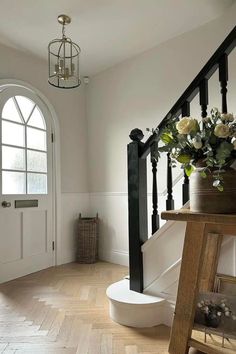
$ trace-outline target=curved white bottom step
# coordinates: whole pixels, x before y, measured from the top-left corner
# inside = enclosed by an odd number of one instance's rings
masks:
[[[156,326],[163,323],[162,318],[163,306],[165,302],[165,299],[159,297],[142,294],[129,290],[129,280],[125,279],[108,286],[106,293],[109,299],[110,309],[110,316],[112,320],[120,324],[133,327],[142,327],[140,328]]]

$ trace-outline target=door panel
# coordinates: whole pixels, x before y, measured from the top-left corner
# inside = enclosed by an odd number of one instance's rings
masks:
[[[52,159],[51,127],[47,117],[48,111],[39,98],[26,89],[20,88],[10,88],[0,93],[0,161],[1,165],[0,176],[0,283],[52,266],[54,261],[52,243],[54,239],[53,214]],[[38,200],[38,205],[34,207],[15,207],[15,201],[22,201]],[[6,133],[2,131],[6,124],[12,124],[14,128]],[[23,128],[24,138],[18,145],[19,133]],[[14,136],[16,130],[18,131],[18,135]],[[5,140],[1,139],[5,133]],[[1,190],[6,191],[3,195]],[[8,107],[3,107],[7,103]]]
[[[40,255],[44,254],[49,248],[47,244],[48,240],[47,235],[47,211],[39,211],[25,212],[23,218],[23,230],[25,241],[29,246],[28,253],[29,251],[29,256],[33,256]]]
[[[1,246],[0,249],[0,262],[4,264],[16,261],[22,259],[23,242],[22,235],[22,217],[21,213],[17,213],[10,211],[11,212],[0,213],[0,226],[1,224],[0,241]]]

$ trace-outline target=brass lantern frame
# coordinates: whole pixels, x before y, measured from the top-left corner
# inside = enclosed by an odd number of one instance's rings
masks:
[[[78,87],[81,83],[79,69],[79,56],[81,52],[79,45],[73,42],[70,38],[66,37],[65,32],[65,26],[71,22],[71,18],[66,15],[58,15],[58,21],[62,26],[62,38],[53,40],[49,43],[48,48],[48,65],[49,75],[48,80],[49,84],[55,87],[65,89],[69,89]]]

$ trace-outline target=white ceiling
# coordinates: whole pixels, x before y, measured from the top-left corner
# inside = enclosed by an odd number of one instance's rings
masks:
[[[0,42],[32,53],[47,59],[47,46],[49,41],[61,35],[61,27],[57,22],[57,15],[64,13],[72,17],[72,22],[66,29],[66,34],[79,44],[82,50],[81,57],[81,67],[83,75],[92,75],[149,49],[173,37],[193,29],[206,23],[221,15],[225,9],[233,4],[236,0],[39,0],[1,0]]]

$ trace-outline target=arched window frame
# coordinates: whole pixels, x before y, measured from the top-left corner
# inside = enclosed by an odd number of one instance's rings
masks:
[[[3,88],[0,92],[0,135],[1,151],[3,146],[6,146],[2,142],[2,122],[7,121],[14,124],[19,124],[24,127],[25,133],[25,142],[24,147],[20,147],[25,151],[25,171],[21,170],[20,172],[25,173],[25,189],[24,193],[5,193],[2,189],[3,182],[2,179],[3,171],[6,171],[2,167],[2,152],[0,155],[0,165],[1,169],[0,178],[0,188],[1,194],[5,195],[9,194],[14,195],[23,195],[48,194],[49,190],[51,186],[49,182],[50,178],[50,171],[49,166],[51,162],[51,158],[48,153],[48,148],[51,137],[51,127],[47,119],[49,112],[46,105],[42,102],[38,95],[26,88],[13,86],[8,86],[7,88]],[[39,171],[32,171],[28,170],[27,165],[27,155],[28,151],[40,151],[40,149],[29,148],[27,142],[27,128],[44,131],[46,136],[45,139],[45,144],[46,144],[44,152],[46,153],[47,165],[46,172],[41,173],[46,176],[46,188],[43,193],[39,192],[28,192],[28,186],[27,179],[29,174],[39,174]],[[17,123],[13,121],[7,120],[2,118],[3,109],[5,105],[9,99],[18,96],[22,96],[27,98],[34,103],[34,110],[37,106],[42,114],[42,118],[45,125],[45,129],[33,127],[29,124],[30,119],[33,109],[31,113],[27,121],[28,122]],[[20,109],[17,105],[17,109]]]

